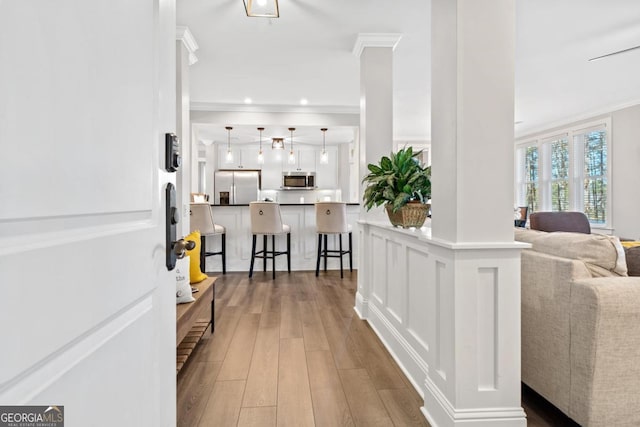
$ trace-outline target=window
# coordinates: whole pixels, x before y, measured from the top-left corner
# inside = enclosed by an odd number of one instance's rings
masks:
[[[538,210],[539,173],[538,153],[539,151],[537,146],[524,146],[518,150],[518,156],[520,160],[520,167],[521,173],[518,179],[518,189],[519,197],[516,198],[520,201],[518,206],[527,206],[529,213]]]
[[[581,211],[586,214],[593,226],[609,227],[610,217],[609,203],[610,173],[609,161],[610,139],[610,119],[585,126],[570,128],[540,138],[519,143],[516,152],[516,206],[529,206],[529,212],[542,211]]]
[[[599,130],[588,131],[574,136],[575,153],[579,155],[582,165],[582,176],[578,175],[578,181],[576,187],[580,187],[580,192],[577,196],[577,202],[582,205],[582,209],[593,224],[606,224],[607,220],[607,156],[607,148],[606,133],[603,129]]]
[[[569,210],[569,161],[568,140],[565,138],[550,141],[551,187],[551,211],[565,211]]]

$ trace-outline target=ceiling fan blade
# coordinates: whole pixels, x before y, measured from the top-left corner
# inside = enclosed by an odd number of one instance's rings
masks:
[[[589,59],[588,61],[592,61],[608,57],[627,52],[637,49],[640,49],[640,45],[633,47],[614,52],[613,52],[603,55]]]

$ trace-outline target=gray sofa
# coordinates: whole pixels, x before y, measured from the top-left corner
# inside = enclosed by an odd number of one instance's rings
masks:
[[[522,312],[522,381],[533,389],[582,426],[640,426],[640,277],[626,277],[625,253],[615,238],[593,234],[563,233],[548,233],[523,229],[515,229],[516,240],[531,243],[533,247],[522,252],[521,290]]]

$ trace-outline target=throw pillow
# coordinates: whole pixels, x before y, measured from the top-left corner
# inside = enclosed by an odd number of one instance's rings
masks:
[[[532,248],[534,251],[541,252],[561,257],[583,261],[593,277],[612,276],[627,276],[626,269],[622,267],[622,259],[616,247],[616,239],[606,235],[563,232],[553,232],[532,241]]]
[[[627,276],[628,272],[626,258],[624,249],[621,243],[619,238],[615,236],[610,236],[610,239],[614,245],[616,249],[617,255],[616,267],[613,271],[618,274],[622,276]]]
[[[640,241],[621,241],[621,245],[626,248],[628,248],[640,246]]]
[[[628,271],[628,276],[640,276],[640,245],[638,246],[626,247],[625,250],[626,259]]]
[[[200,265],[201,236],[199,231],[194,231],[185,237],[185,240],[193,241],[195,245],[194,249],[187,251],[187,254],[190,258],[190,283],[198,283],[204,280],[208,277],[206,274],[202,273]]]
[[[186,303],[191,302],[195,300],[192,295],[189,276],[190,274],[190,257],[185,257],[185,258],[177,260],[176,265],[176,290],[177,304]]]

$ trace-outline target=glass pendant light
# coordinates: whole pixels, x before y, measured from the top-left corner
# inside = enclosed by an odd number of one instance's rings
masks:
[[[230,133],[233,128],[229,126],[225,127],[225,128],[228,132],[228,146],[225,161],[228,164],[233,163],[233,154],[231,150],[230,143]]]
[[[320,163],[323,164],[328,164],[328,160],[329,160],[327,151],[326,150],[326,134],[327,128],[320,128],[323,133],[323,147],[320,158]]]
[[[287,129],[291,132],[291,136],[290,143],[291,141],[290,152],[288,158],[288,163],[291,164],[295,164],[296,162],[296,160],[293,147],[293,133],[295,130],[295,128],[289,128]]]
[[[264,130],[264,128],[262,127],[258,127],[257,130],[259,131],[260,137],[260,146],[257,160],[258,164],[264,164],[264,157],[262,147],[262,133]]]

